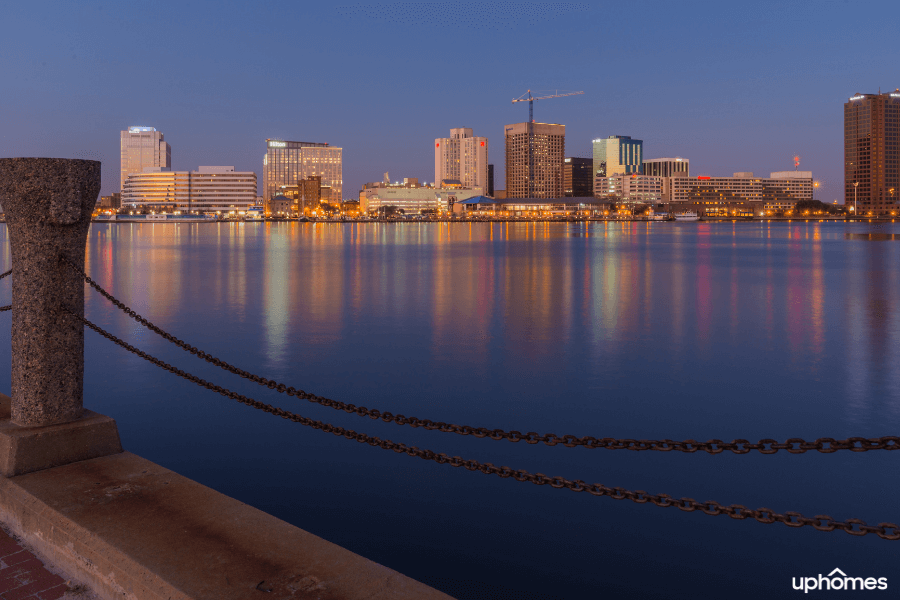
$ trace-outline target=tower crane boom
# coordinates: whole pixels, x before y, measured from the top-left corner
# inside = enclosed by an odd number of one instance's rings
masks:
[[[529,105],[529,119],[527,127],[528,133],[528,185],[529,197],[534,197],[534,173],[533,128],[534,121],[533,114],[533,101],[538,100],[585,94],[584,91],[569,92],[556,90],[553,93],[547,92],[546,95],[536,97],[532,95],[532,91],[528,90],[526,94],[512,100],[512,103],[528,101]]]

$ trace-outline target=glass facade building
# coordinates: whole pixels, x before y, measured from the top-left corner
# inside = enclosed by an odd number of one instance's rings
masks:
[[[845,205],[864,216],[895,216],[900,213],[900,142],[900,89],[893,92],[874,94],[856,94],[844,104],[844,117]]]
[[[626,136],[613,135],[607,138],[593,140],[593,161],[594,177],[605,177],[624,174],[643,174],[643,141]]]
[[[567,157],[564,160],[564,195],[567,197],[586,197],[592,195],[593,175],[593,171],[592,166],[593,162],[591,158]]]
[[[156,168],[167,169],[171,168],[171,147],[164,140],[164,135],[153,127],[133,126],[126,131],[120,131],[120,193],[124,190],[125,183],[129,175],[133,173],[140,173],[147,168]]]
[[[338,202],[342,201],[342,148],[330,146],[326,143],[299,142],[268,139],[266,143],[267,147],[263,168],[264,173],[263,198],[266,203],[280,193],[281,186],[293,186],[310,176],[320,176],[322,188],[328,186],[331,190],[331,202]]]

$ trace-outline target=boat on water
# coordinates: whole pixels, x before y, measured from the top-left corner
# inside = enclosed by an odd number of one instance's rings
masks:
[[[153,223],[190,222],[194,223],[201,222],[214,222],[218,219],[216,215],[204,214],[197,215],[153,214],[148,214],[144,215],[140,214],[131,215],[125,214],[114,214],[110,215],[99,215],[93,219],[96,222],[124,222]]]
[[[699,221],[700,217],[695,211],[686,211],[679,214],[675,214],[675,221]]]

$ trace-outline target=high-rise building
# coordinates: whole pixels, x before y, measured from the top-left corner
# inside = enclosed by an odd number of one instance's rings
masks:
[[[593,140],[593,161],[594,177],[605,177],[623,174],[643,174],[643,163],[642,140],[633,139],[629,136],[612,135],[607,138]]]
[[[444,180],[455,180],[460,181],[463,187],[487,189],[488,179],[488,139],[484,137],[474,137],[472,128],[457,128],[450,130],[450,138],[435,138],[435,184],[439,185]]]
[[[171,146],[164,141],[164,135],[153,127],[133,126],[126,131],[120,131],[121,158],[120,193],[124,190],[125,183],[129,175],[133,173],[140,173],[147,168],[156,168],[167,169],[171,168]]]
[[[257,178],[255,172],[235,172],[233,166],[200,166],[197,171],[172,171],[159,168],[146,168],[140,173],[131,173],[126,180],[121,199],[122,206],[168,211],[207,212],[221,212],[244,211],[254,205],[256,200]]]
[[[505,126],[506,174],[506,190],[507,198],[556,198],[564,196],[564,184],[565,125],[525,122]]]
[[[594,178],[592,166],[593,162],[591,158],[567,157],[564,160],[564,195],[568,197],[586,197],[592,195],[593,179]]]
[[[643,169],[642,174],[650,176],[661,177],[690,177],[689,160],[678,157],[674,158],[668,158],[648,159],[643,161]]]
[[[487,196],[493,197],[494,193],[494,165],[489,163],[488,168]]]
[[[264,158],[264,174],[263,197],[266,202],[279,193],[282,186],[294,186],[300,181],[310,176],[321,176],[321,185],[331,187],[331,199],[339,202],[342,198],[342,148],[330,146],[326,143],[297,142],[272,139],[266,139],[267,152]]]
[[[893,92],[874,94],[855,94],[844,105],[845,204],[863,215],[885,216],[897,213],[900,200],[900,89]]]

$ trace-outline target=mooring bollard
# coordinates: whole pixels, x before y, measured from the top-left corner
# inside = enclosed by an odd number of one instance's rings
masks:
[[[100,188],[101,163],[95,161],[42,158],[0,159],[0,191],[3,195],[12,260],[12,423],[23,426],[40,426],[71,422],[83,415],[84,325],[59,308],[63,306],[80,315],[84,314],[84,281],[70,266],[60,261],[61,254],[79,266],[84,264],[86,239],[92,213]]]
[[[86,240],[92,212],[100,189],[101,164],[97,161],[45,158],[0,158],[0,195],[6,215],[12,262],[12,324],[11,415],[0,433],[10,444],[0,443],[0,471],[9,476],[122,451],[114,420],[83,409],[84,351],[84,324],[63,309],[84,316],[84,280],[59,257],[65,257],[76,265],[84,266]],[[53,428],[66,423],[72,427]]]

